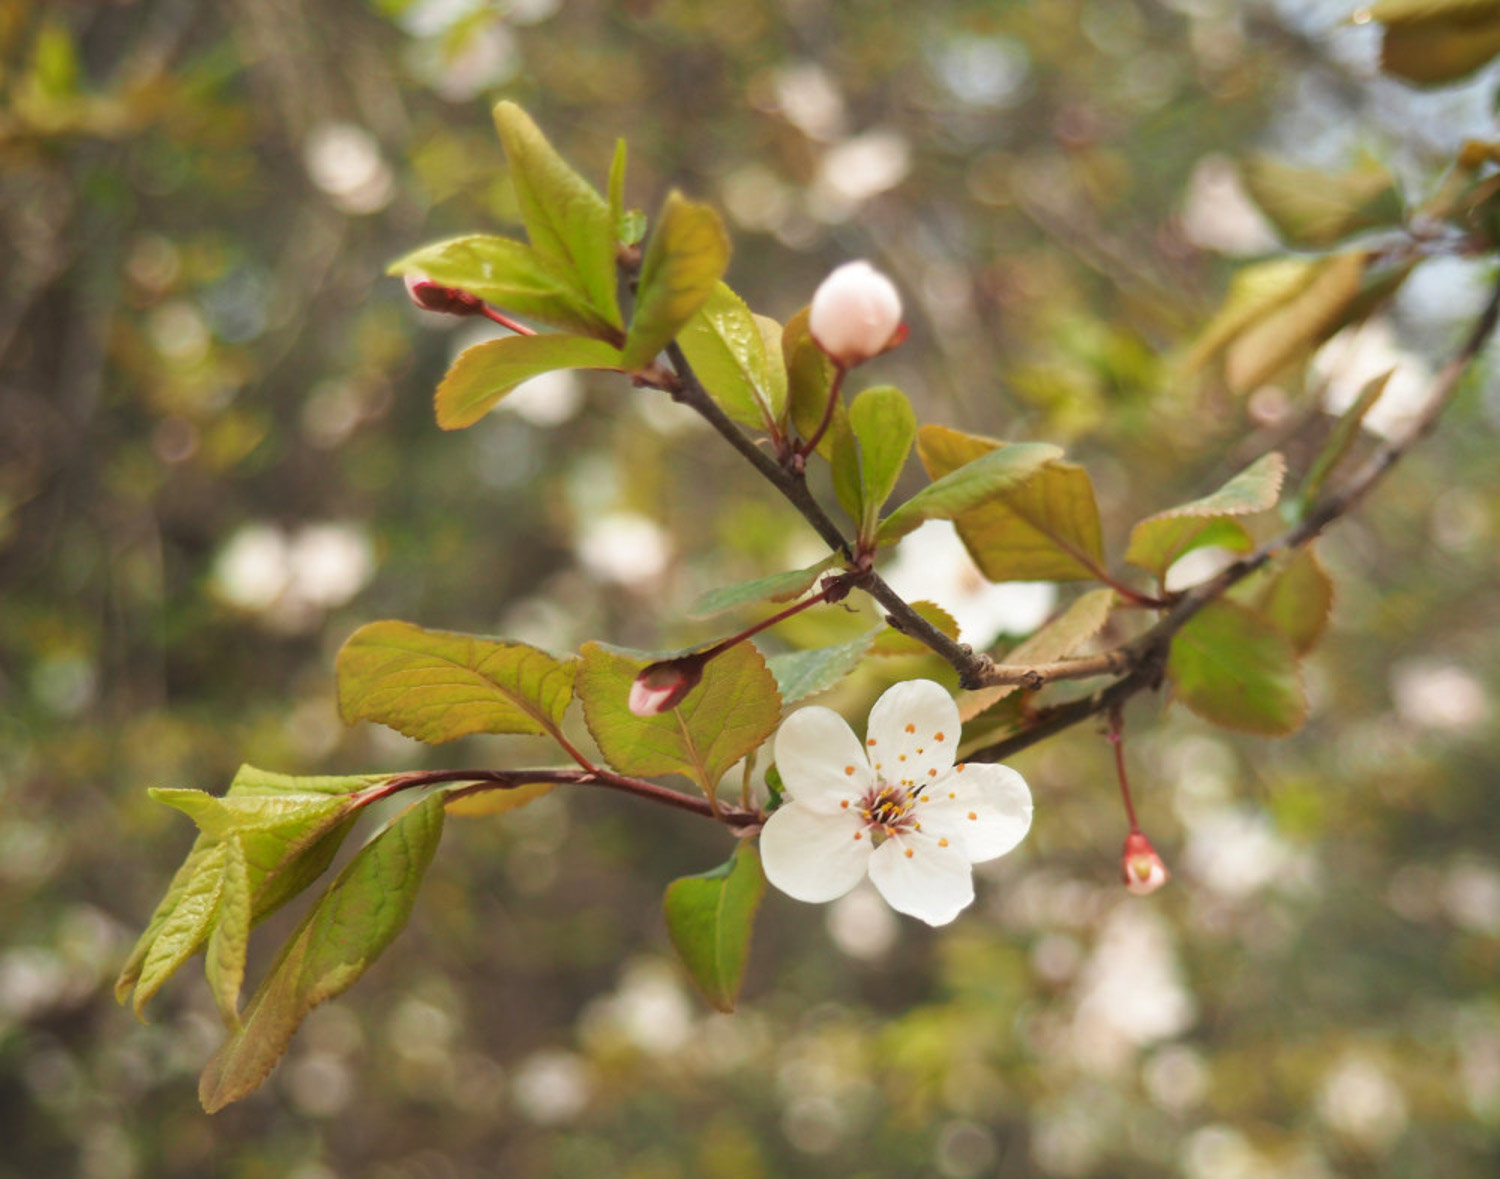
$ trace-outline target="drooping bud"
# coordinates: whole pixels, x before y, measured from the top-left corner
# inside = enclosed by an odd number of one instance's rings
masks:
[[[462,316],[481,315],[484,311],[483,302],[477,297],[460,289],[444,286],[433,282],[420,272],[411,272],[405,276],[404,281],[409,297],[420,308],[434,312]]]
[[[844,369],[851,368],[899,344],[905,337],[900,296],[891,280],[863,260],[840,265],[824,279],[813,296],[808,321],[809,332],[819,348]]]
[[[655,716],[673,709],[702,679],[706,661],[701,653],[663,661],[649,665],[638,674],[631,687],[628,699],[628,707],[632,714],[641,717]]]
[[[1128,891],[1140,895],[1147,895],[1155,891],[1168,881],[1170,875],[1163,862],[1146,836],[1141,831],[1132,831],[1125,841],[1122,857],[1123,879]]]

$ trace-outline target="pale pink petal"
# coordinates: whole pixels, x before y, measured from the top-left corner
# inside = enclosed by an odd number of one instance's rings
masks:
[[[813,809],[828,813],[844,809],[841,804],[858,800],[873,783],[873,776],[862,746],[843,718],[831,710],[820,706],[810,706],[793,713],[780,726],[774,742],[775,761],[788,796]]]
[[[924,833],[907,832],[886,840],[870,857],[868,869],[871,880],[884,899],[896,910],[934,925],[947,924],[974,900],[974,892],[970,864],[961,846],[951,841],[944,847],[941,840]]]
[[[871,855],[871,839],[861,816],[854,810],[820,814],[793,800],[780,806],[768,819],[759,839],[764,874],[772,885],[796,899],[814,903],[828,902],[847,893],[864,877]]]
[[[960,735],[961,723],[956,703],[948,692],[932,680],[918,679],[895,684],[878,699],[869,715],[867,741],[871,762],[886,781],[915,789],[937,780],[952,767]]]
[[[957,831],[969,859],[976,863],[1000,857],[1017,846],[1029,831],[1033,810],[1030,792],[1022,776],[1008,767],[983,763],[967,763],[956,768],[923,793],[917,813],[926,831],[950,836]]]

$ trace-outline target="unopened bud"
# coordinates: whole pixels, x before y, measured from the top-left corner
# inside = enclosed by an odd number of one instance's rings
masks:
[[[1163,862],[1146,836],[1141,831],[1132,831],[1125,841],[1122,858],[1123,879],[1128,891],[1140,895],[1146,895],[1155,891],[1168,881],[1170,875]]]
[[[892,282],[867,262],[855,261],[840,266],[830,273],[816,290],[811,303],[808,324],[810,334],[821,350],[843,368],[851,368],[899,344],[905,337],[900,296]]]
[[[409,297],[420,308],[434,312],[462,316],[483,315],[483,302],[477,297],[460,289],[444,286],[433,282],[420,272],[412,272],[405,276],[404,281]]]
[[[650,717],[672,710],[701,681],[706,661],[699,654],[650,664],[638,674],[631,687],[628,699],[629,710],[638,717]]]

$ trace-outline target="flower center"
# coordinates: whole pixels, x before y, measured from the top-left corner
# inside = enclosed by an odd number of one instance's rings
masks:
[[[882,785],[867,792],[861,804],[861,813],[869,827],[873,829],[876,842],[911,828],[916,824],[912,814],[915,798],[902,787]]]

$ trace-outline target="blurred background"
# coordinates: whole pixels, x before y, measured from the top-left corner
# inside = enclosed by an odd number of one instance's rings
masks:
[[[1095,477],[1114,561],[1135,518],[1208,491],[1273,442],[1305,463],[1302,427],[1385,367],[1416,393],[1480,306],[1482,274],[1461,261],[1428,262],[1389,313],[1326,349],[1313,378],[1241,399],[1182,380],[1172,359],[1212,312],[1236,263],[1278,248],[1235,176],[1249,150],[1333,168],[1371,150],[1420,195],[1466,135],[1492,135],[1494,76],[1427,95],[1375,77],[1376,33],[1346,24],[1347,4],[1213,0],[954,0],[740,0],[241,0],[0,3],[0,1124],[2,1179],[327,1179],[1182,1176],[1186,1179],[1491,1176],[1500,1170],[1500,744],[1495,731],[1500,380],[1474,381],[1431,440],[1319,548],[1339,587],[1331,634],[1306,665],[1312,721],[1288,741],[1239,740],[1149,698],[1131,707],[1128,748],[1142,819],[1176,878],[1148,901],[1117,884],[1122,821],[1106,743],[1087,725],[1021,757],[1039,806],[1028,843],[981,873],[979,902],[936,933],[859,892],[824,908],[767,895],[740,1013],[712,1015],[676,967],[658,911],[663,886],[724,859],[728,840],[707,824],[619,798],[555,794],[512,816],[452,821],[408,930],[351,993],[313,1013],[263,1090],[210,1120],[194,1089],[220,1031],[196,965],[167,987],[143,1026],[109,997],[113,976],[192,837],[187,821],[145,797],[152,784],[221,790],[241,762],[297,773],[528,763],[547,751],[492,737],[429,751],[385,730],[342,728],[333,703],[332,657],[350,630],[377,617],[521,638],[561,652],[591,637],[660,650],[717,632],[679,620],[700,591],[814,559],[813,534],[665,398],[598,374],[558,375],[519,392],[472,430],[444,436],[432,422],[431,390],[473,327],[415,310],[383,267],[419,243],[464,231],[520,232],[488,105],[518,99],[580,171],[602,184],[617,135],[630,141],[629,201],[651,211],[672,184],[723,209],[738,247],[728,277],[758,311],[787,319],[834,263],[869,256],[899,280],[913,337],[867,378],[901,384],[927,421],[1065,444]],[[904,543],[892,574],[916,596],[945,596],[974,642],[1023,636],[1074,589],[984,586],[939,529]],[[825,699],[858,721],[886,680],[924,672],[889,660]],[[812,643],[854,624],[830,610],[782,637]],[[255,978],[296,913],[269,922],[251,947]]]

